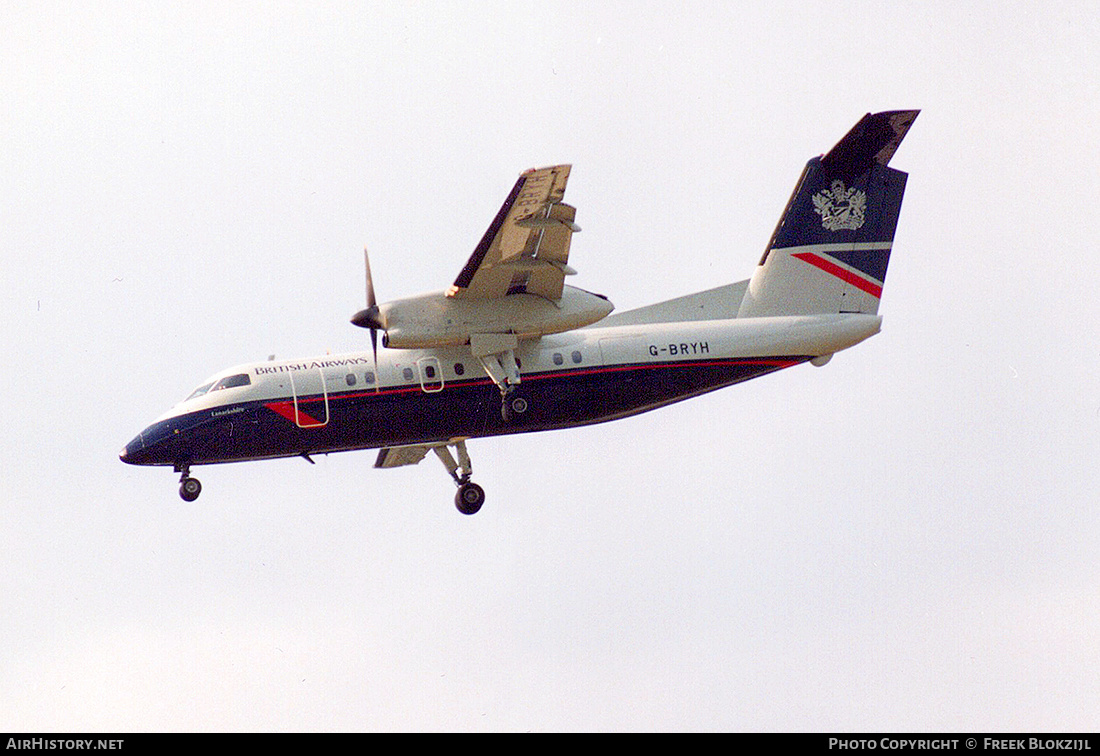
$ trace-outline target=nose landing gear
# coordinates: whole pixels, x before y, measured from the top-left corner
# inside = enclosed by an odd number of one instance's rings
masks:
[[[202,489],[202,485],[198,479],[189,476],[189,465],[176,465],[175,471],[181,473],[179,492],[180,497],[187,502],[194,502],[199,496]]]

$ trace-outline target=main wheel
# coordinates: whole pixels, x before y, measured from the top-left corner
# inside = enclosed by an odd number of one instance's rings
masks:
[[[471,515],[477,513],[483,505],[485,498],[484,490],[478,485],[472,482],[468,482],[461,485],[456,493],[455,500],[455,505],[459,512],[466,515]]]
[[[180,496],[184,501],[191,502],[195,501],[200,495],[202,487],[199,479],[186,477],[181,480],[179,491]]]
[[[525,413],[529,407],[529,402],[523,396],[512,394],[504,397],[502,402],[501,415],[505,422],[509,422],[516,416]]]

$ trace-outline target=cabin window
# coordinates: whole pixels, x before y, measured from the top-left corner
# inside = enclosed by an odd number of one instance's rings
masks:
[[[522,369],[522,361],[517,356],[516,361],[517,367],[518,369]]]
[[[429,379],[434,379],[436,376],[436,370],[434,366],[430,365],[424,365],[424,372],[425,376]]]
[[[238,374],[225,377],[216,382],[209,390],[214,391],[236,387],[250,385],[250,379],[248,374]]]
[[[412,381],[414,377],[413,371],[411,368],[407,367],[403,369],[402,374],[406,381]]]
[[[572,362],[579,365],[582,361],[582,356],[580,351],[574,350],[571,355]]]
[[[465,369],[464,364],[459,362],[454,364],[454,371],[456,375],[460,376],[464,375]]]
[[[364,382],[368,385],[372,385],[375,381],[375,377],[374,373],[370,371],[366,371],[364,374]]]
[[[555,365],[560,366],[564,364],[564,359],[561,353],[554,353],[552,358]]]
[[[354,386],[357,381],[355,374],[350,373],[346,375],[346,381],[348,386]]]

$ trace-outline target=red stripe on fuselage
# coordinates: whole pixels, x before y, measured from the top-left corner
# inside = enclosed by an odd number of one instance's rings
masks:
[[[839,278],[876,297],[881,299],[882,291],[882,286],[866,279],[859,277],[854,273],[814,253],[796,253],[793,256]]]
[[[325,425],[322,422],[301,411],[301,409],[296,408],[293,401],[285,401],[281,402],[269,402],[265,406],[288,420],[298,425],[304,422],[308,423],[307,427]]]
[[[749,365],[782,369],[799,364],[806,360],[778,357],[758,358],[727,358],[598,366],[530,374],[522,377],[524,381],[530,382],[611,372],[662,369],[684,367],[704,367]],[[302,412],[300,405],[324,401],[322,395],[299,399],[297,410],[292,400],[267,402],[264,406],[293,423],[298,424],[301,419],[313,425],[322,426],[321,422]],[[376,397],[404,393],[419,393],[423,391],[418,383],[406,386],[327,394],[328,401]],[[486,377],[472,379],[448,381],[447,385],[458,387],[467,387],[475,385],[491,385],[492,381]]]

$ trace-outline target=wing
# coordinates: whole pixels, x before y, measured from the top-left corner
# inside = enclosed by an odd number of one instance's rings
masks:
[[[580,229],[574,222],[576,210],[562,201],[571,166],[561,165],[526,171],[522,174],[495,218],[449,291],[448,296],[459,298],[496,298],[518,293],[529,293],[555,300],[561,297],[565,275],[576,273],[567,265],[571,236]]]
[[[408,465],[416,465],[423,459],[432,448],[432,445],[418,445],[387,447],[380,449],[374,467],[379,468],[390,468]]]
[[[435,453],[459,485],[468,482],[472,469],[470,459],[465,446],[465,438],[458,438],[443,442],[381,448],[375,462],[375,468],[391,468],[417,464],[431,451]],[[457,463],[451,454],[448,447],[454,445],[458,458]]]

